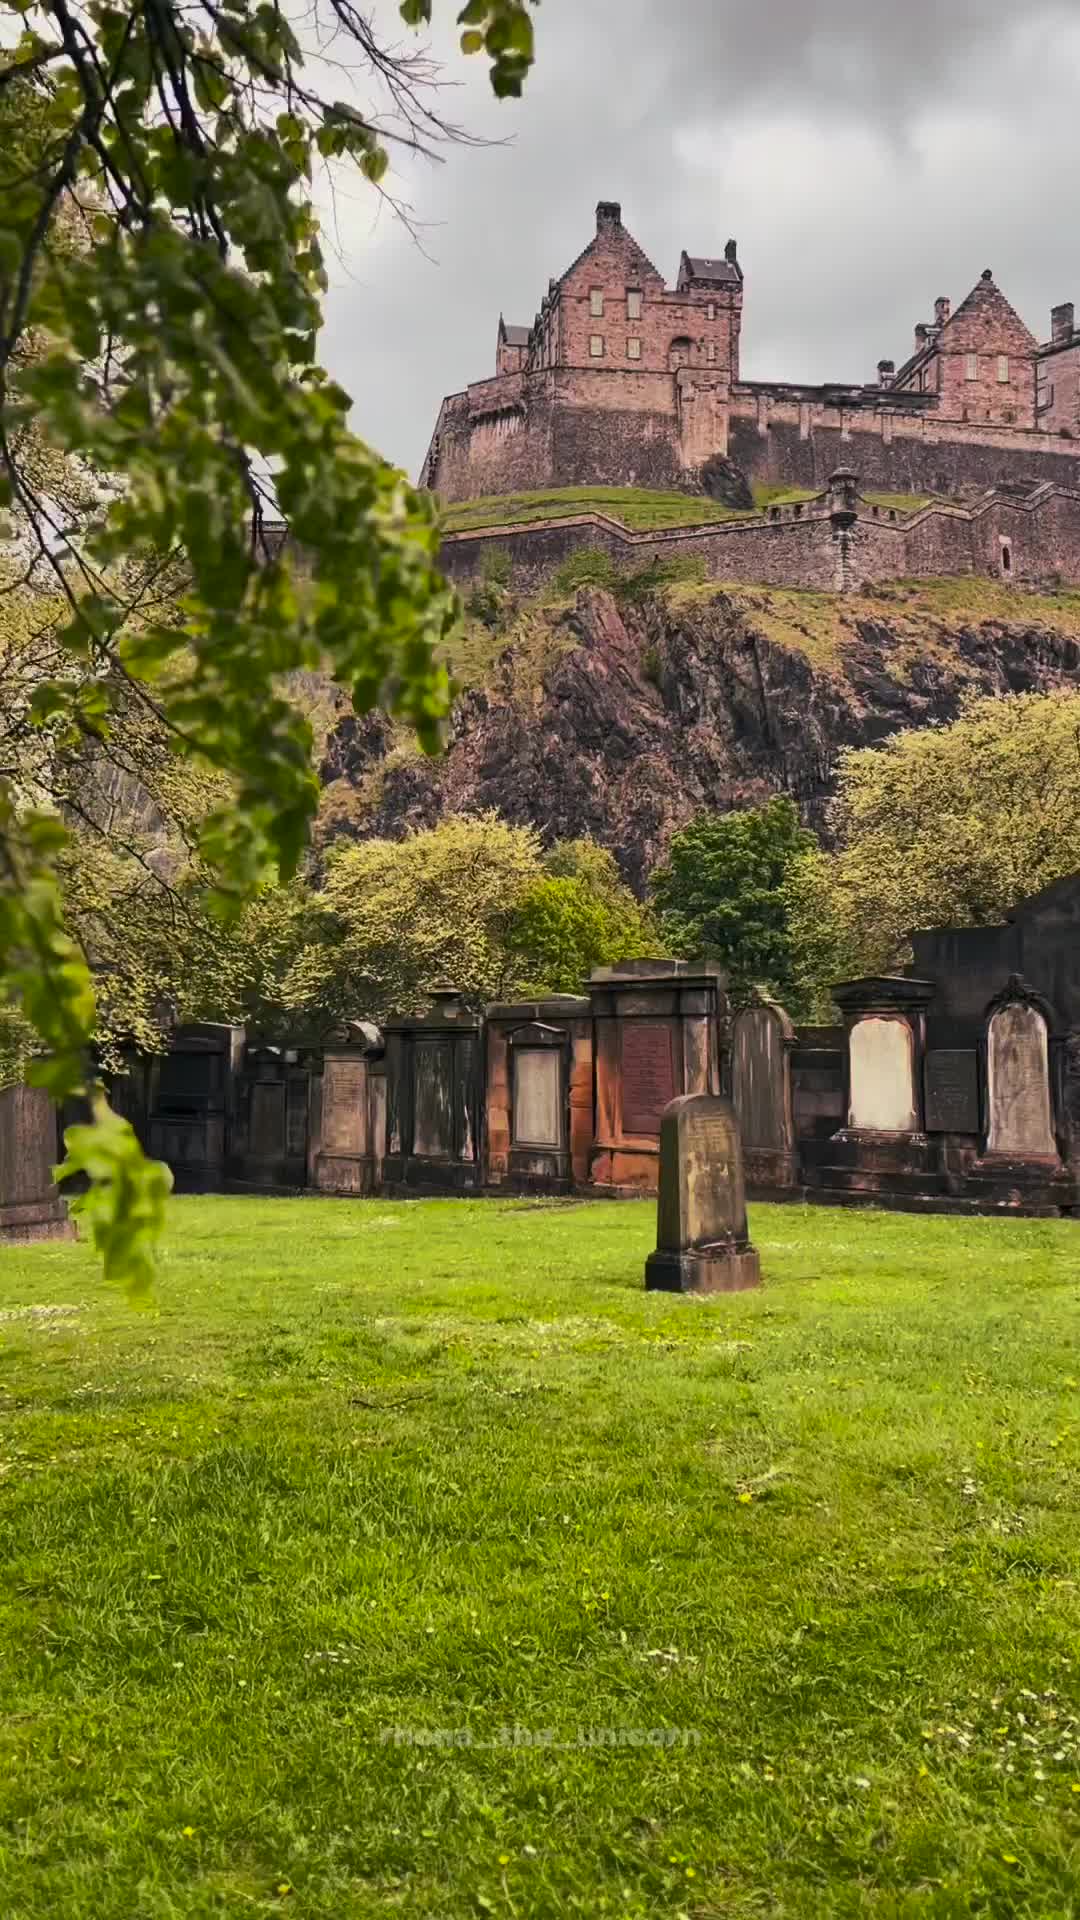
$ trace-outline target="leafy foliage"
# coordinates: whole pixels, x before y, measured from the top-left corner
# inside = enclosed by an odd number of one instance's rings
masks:
[[[1080,693],[977,698],[951,726],[899,733],[880,748],[849,751],[843,758],[833,816],[839,851],[800,860],[789,875],[788,906],[803,996],[822,1005],[831,980],[904,962],[907,937],[913,929],[945,924],[974,925],[998,922],[1012,904],[1080,867]]]
[[[519,956],[524,991],[582,993],[594,968],[632,958],[658,954],[661,944],[656,926],[620,878],[613,855],[590,840],[559,842],[544,859],[545,875],[527,891],[510,924],[509,939],[510,950]]]
[[[703,953],[720,960],[728,971],[733,992],[739,996],[756,986],[767,987],[783,999],[793,984],[793,960],[784,883],[794,862],[814,846],[813,836],[800,827],[795,805],[785,797],[775,796],[761,808],[719,815],[703,814],[673,837],[667,862],[653,871],[649,887],[665,934],[674,952],[688,957]]]
[[[0,225],[0,506],[8,509],[13,592],[47,589],[62,609],[47,622],[51,660],[18,710],[16,761],[0,773],[0,980],[49,1053],[33,1070],[59,1097],[86,1087],[88,1049],[99,1027],[90,960],[72,936],[62,881],[67,832],[45,776],[95,742],[107,757],[138,712],[158,726],[170,752],[227,777],[227,789],[199,821],[191,852],[220,914],[232,913],[276,871],[286,880],[298,867],[317,800],[310,723],[283,689],[283,675],[328,668],[361,712],[379,704],[405,717],[429,752],[438,746],[449,690],[436,654],[456,619],[456,600],[437,573],[434,506],[348,429],[349,398],[320,368],[314,351],[326,278],[310,188],[316,166],[349,161],[382,194],[393,141],[423,148],[453,133],[425,96],[433,75],[425,54],[389,53],[348,0],[328,0],[305,19],[315,47],[343,35],[371,83],[370,108],[324,99],[311,82],[304,49],[286,12],[247,1],[72,7],[67,0],[5,0],[14,39],[0,77],[6,119]],[[72,1136],[72,1157],[94,1181],[93,1231],[112,1271],[142,1272],[144,1243],[125,1238],[125,1219],[153,1231],[161,1176],[141,1164],[94,1097],[92,1135]],[[487,56],[496,94],[518,94],[533,55],[532,26],[524,0],[468,0],[460,14],[463,51]],[[430,19],[432,0],[401,0],[400,16],[413,27]],[[179,612],[162,584],[185,576]],[[296,554],[307,555],[313,579],[301,590]],[[290,526],[286,543],[269,524],[282,515]]]
[[[324,889],[315,904],[325,917],[320,937],[304,946],[285,982],[286,998],[310,1026],[324,1028],[344,1019],[423,1011],[435,986],[450,982],[475,1006],[503,997],[516,986],[516,962],[508,947],[508,933],[519,901],[540,875],[540,842],[533,829],[509,826],[493,813],[474,818],[456,817],[397,842],[376,839],[331,849]]]

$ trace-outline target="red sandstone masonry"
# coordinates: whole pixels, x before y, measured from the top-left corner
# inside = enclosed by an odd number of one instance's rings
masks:
[[[1042,478],[1071,486],[1080,476],[1080,367],[1080,338],[1063,318],[1050,345],[1041,347],[987,275],[950,317],[943,301],[931,330],[921,329],[923,349],[884,386],[778,391],[738,379],[743,281],[733,251],[670,288],[621,223],[618,206],[600,203],[596,235],[545,297],[525,349],[499,341],[496,375],[444,400],[422,476],[446,501],[532,488],[594,484],[692,487],[710,455],[728,452],[752,479],[821,486],[836,465],[851,459],[865,483],[893,490],[962,493],[1012,480]],[[641,315],[631,311],[630,296],[641,294]]]

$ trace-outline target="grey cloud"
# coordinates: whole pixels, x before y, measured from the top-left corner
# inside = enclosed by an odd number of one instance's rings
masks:
[[[756,377],[869,378],[880,355],[901,358],[938,292],[960,299],[987,264],[1034,330],[1045,337],[1051,303],[1080,294],[1080,261],[1071,245],[1075,221],[1074,130],[1080,96],[1080,0],[933,0],[671,0],[545,0],[537,12],[538,64],[521,103],[495,104],[479,62],[460,58],[448,6],[432,40],[458,85],[446,97],[449,114],[502,146],[448,149],[442,166],[410,161],[398,176],[422,223],[423,253],[385,216],[373,223],[371,197],[356,184],[339,200],[336,229],[348,268],[335,265],[322,353],[354,398],[356,428],[415,473],[442,394],[492,370],[496,317],[529,322],[550,274],[561,272],[589,237],[597,198],[620,198],[627,223],[662,271],[673,276],[681,246],[712,252],[735,233],[747,277],[743,368]],[[392,0],[377,0],[376,20],[396,21]]]

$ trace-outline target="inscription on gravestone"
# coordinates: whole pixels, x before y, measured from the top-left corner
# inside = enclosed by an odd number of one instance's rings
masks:
[[[561,1137],[560,1117],[561,1063],[555,1051],[521,1050],[514,1061],[514,1145],[529,1145],[558,1149]]]
[[[364,1097],[366,1085],[366,1067],[362,1062],[347,1060],[327,1060],[324,1076],[323,1150],[329,1153],[349,1154],[362,1152],[364,1145]]]
[[[661,1025],[632,1022],[625,1025],[622,1037],[622,1125],[625,1134],[659,1135],[663,1112],[676,1095],[671,1029]]]
[[[927,1054],[925,1066],[926,1131],[967,1134],[977,1134],[980,1126],[977,1062],[974,1050],[936,1049]]]

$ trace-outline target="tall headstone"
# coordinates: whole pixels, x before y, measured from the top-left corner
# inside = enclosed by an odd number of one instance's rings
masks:
[[[792,1095],[791,1058],[797,1039],[790,1019],[778,1004],[763,997],[758,1004],[741,1009],[733,1023],[732,1050],[732,1094],[742,1142],[746,1179],[751,1190],[784,1190],[795,1186],[797,1178]]]
[[[387,1091],[386,1136],[383,1181],[389,1190],[449,1193],[477,1191],[483,1183],[483,1020],[465,1007],[461,993],[449,986],[433,989],[431,1010],[422,1017],[392,1020],[385,1026]]]
[[[719,1095],[698,1094],[678,1097],[667,1108],[661,1121],[657,1232],[657,1248],[645,1264],[647,1289],[692,1293],[745,1290],[760,1284],[759,1258],[749,1242],[739,1129],[732,1105]]]
[[[16,1085],[0,1091],[0,1242],[74,1237],[74,1228],[68,1219],[66,1206],[51,1171],[61,1157],[57,1110],[45,1089]]]
[[[386,1085],[383,1069],[383,1036],[378,1028],[369,1022],[351,1022],[328,1037],[324,1044],[322,1072],[312,1099],[311,1184],[321,1192],[366,1195],[380,1186],[385,1144]]]
[[[553,995],[542,1000],[492,1005],[486,1010],[485,1185],[525,1193],[568,1193],[588,1179],[588,1156],[592,1142],[592,1029],[589,1000],[575,996]]]
[[[639,960],[596,970],[590,980],[595,1060],[595,1135],[590,1158],[590,1183],[595,1191],[621,1195],[655,1190],[658,1179],[661,1120],[666,1107],[676,1095],[720,1093],[721,1063],[728,1011],[725,974],[710,961]]]
[[[989,1020],[987,1036],[987,1059],[989,1126],[987,1153],[1019,1160],[1058,1160],[1052,1117],[1050,1085],[1048,1031],[1044,1017],[1036,1006],[1015,1000],[998,1007]]]
[[[309,1111],[311,1102],[312,1057],[309,1051],[267,1044],[245,1044],[234,1077],[234,1097],[230,1105],[226,1135],[226,1165],[228,1189],[255,1187],[263,1190],[294,1191],[308,1184]]]
[[[148,1141],[150,1155],[171,1167],[177,1192],[220,1192],[225,1184],[228,1136],[235,1100],[236,1077],[242,1060],[244,1029],[212,1023],[191,1023],[173,1031],[168,1053],[152,1062]]]

